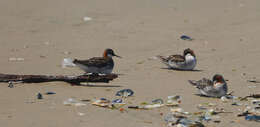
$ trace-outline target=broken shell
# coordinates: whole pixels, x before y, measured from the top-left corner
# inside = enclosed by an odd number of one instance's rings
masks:
[[[119,91],[116,93],[116,96],[126,97],[131,96],[135,93],[130,89],[124,89]]]
[[[160,103],[156,104],[151,104],[143,106],[144,109],[148,109],[157,108],[164,106],[164,104],[158,104]]]
[[[122,102],[124,101],[121,99],[114,99],[116,100],[112,100],[112,107],[117,108],[119,108],[127,104]]]
[[[170,113],[168,113],[164,118],[164,119],[167,123],[176,124],[178,124],[176,123],[180,120],[179,119],[183,118],[187,118],[185,116],[177,115]]]
[[[172,96],[168,96],[168,99],[166,103],[167,106],[178,106],[181,102],[181,97],[178,95],[174,95]]]
[[[108,107],[110,103],[110,101],[104,98],[100,98],[99,100],[96,100],[91,104],[94,105],[102,107]]]
[[[191,113],[187,112],[183,112],[185,111],[181,108],[173,108],[169,110],[174,114],[182,114],[189,115]]]
[[[246,117],[245,115],[245,120],[251,121],[255,121],[260,122],[260,116],[256,115],[247,115]]]
[[[162,99],[156,99],[151,102],[154,104],[163,104],[164,103]]]
[[[124,101],[121,99],[114,99],[116,100],[112,100],[112,104],[117,103],[122,103]]]

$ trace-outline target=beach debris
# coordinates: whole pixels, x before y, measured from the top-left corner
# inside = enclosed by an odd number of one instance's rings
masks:
[[[123,89],[119,91],[116,93],[116,96],[120,96],[125,98],[129,96],[131,96],[135,93],[130,89]]]
[[[237,106],[241,106],[243,104],[236,102],[234,102],[230,105]]]
[[[245,120],[252,121],[260,122],[260,116],[258,115],[247,115],[246,117],[245,115]]]
[[[164,118],[165,122],[169,125],[167,126],[173,126],[177,125],[177,127],[204,127],[204,126],[201,122],[197,121],[191,120],[187,117],[186,116],[172,113],[168,113]]]
[[[78,112],[79,117],[80,116],[84,116],[86,114],[84,113]]]
[[[164,119],[166,123],[167,121],[168,125],[175,125],[179,123],[177,122],[181,119],[188,118],[186,116],[182,115],[178,115],[171,113],[167,113],[169,114],[165,115]]]
[[[41,93],[38,93],[37,95],[37,99],[43,99],[43,97]]]
[[[244,116],[248,116],[246,115],[252,114],[248,111],[244,111],[246,112],[243,112],[237,115],[239,117]]]
[[[122,107],[123,106],[127,104],[122,102],[124,101],[121,99],[116,99],[111,101],[113,102],[111,103],[112,107],[117,109]]]
[[[82,99],[79,101],[86,102],[90,102],[92,100],[88,99]]]
[[[90,17],[85,16],[83,19],[85,22],[92,20],[92,18]]]
[[[252,94],[248,96],[246,96],[240,99],[241,101],[246,100],[248,99],[246,98],[260,98],[260,94]]]
[[[128,106],[129,109],[144,109],[138,106]]]
[[[181,96],[177,95],[172,95],[174,96],[168,96],[168,98],[166,102],[166,105],[169,106],[178,106],[181,102]]]
[[[49,91],[44,94],[48,95],[52,95],[57,93],[50,91]]]
[[[255,105],[259,105],[260,104],[260,100],[252,100],[251,103]]]
[[[19,58],[13,57],[9,58],[9,61],[14,61],[19,62],[20,61],[24,61],[26,59],[22,58],[18,57]]]
[[[247,80],[247,82],[256,83],[260,83],[260,81],[259,80],[251,79],[252,80]]]
[[[164,106],[164,104],[156,103],[155,104],[151,104],[145,105],[141,108],[147,109],[149,109],[158,108]]]
[[[138,109],[149,109],[158,108],[164,106],[163,101],[162,99],[154,99],[156,100],[152,100],[151,103],[143,102],[142,101],[141,106],[130,106],[127,108]]]
[[[68,58],[64,58],[62,62],[62,68],[70,67],[74,67],[77,66],[73,63],[74,59]]]
[[[183,40],[193,41],[192,40],[194,39],[186,35],[182,35],[180,38]]]
[[[108,99],[104,98],[101,98],[97,100],[93,100],[95,101],[91,104],[93,105],[103,107],[108,107],[110,105],[110,101]]]
[[[80,102],[73,98],[69,98],[62,103],[66,106],[85,106],[86,104]]]
[[[226,96],[222,96],[221,99],[222,102],[228,102],[228,100]]]
[[[119,111],[122,113],[126,111],[124,108],[120,108]]]
[[[190,115],[192,113],[187,112],[183,112],[185,111],[181,108],[171,108],[170,111],[174,114],[179,114]]]
[[[118,103],[122,103],[124,101],[121,99],[114,99],[116,100],[112,100],[112,104]]]
[[[13,82],[11,81],[8,82],[8,87],[10,88],[14,88]]]
[[[162,99],[156,99],[151,101],[153,102],[151,103],[156,104],[163,104],[164,103]]]
[[[10,88],[14,88],[14,84],[24,83],[22,82],[24,81],[8,81],[8,87]]]
[[[0,73],[0,82],[4,82],[9,83],[7,82],[11,81],[14,83],[39,83],[46,82],[61,81],[75,85],[82,85],[79,83],[86,82],[101,82],[108,83],[112,80],[118,77],[118,75],[116,74],[111,74],[101,75],[97,74],[85,75],[86,74],[80,75],[42,75],[24,75],[10,74],[6,74]]]

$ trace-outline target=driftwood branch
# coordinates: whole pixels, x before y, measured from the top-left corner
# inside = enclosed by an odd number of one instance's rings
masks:
[[[72,76],[67,76],[59,75],[55,76],[49,75],[24,75],[6,74],[1,74],[0,72],[0,82],[15,82],[32,83],[38,83],[45,82],[60,81],[67,82],[73,84],[79,84],[82,82],[102,82],[107,83],[112,80],[118,77],[118,75],[114,74],[103,75],[95,74],[86,75]]]

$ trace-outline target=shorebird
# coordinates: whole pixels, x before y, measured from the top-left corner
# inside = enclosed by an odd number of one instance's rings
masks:
[[[103,54],[103,57],[94,57],[86,60],[82,60],[74,59],[72,62],[81,69],[85,71],[87,73],[93,73],[106,74],[110,74],[112,71],[114,66],[114,62],[112,58],[114,56],[121,58],[120,56],[116,55],[112,49],[106,49]]]
[[[212,80],[204,78],[198,81],[190,80],[188,80],[189,82],[190,83],[198,89],[200,94],[205,96],[212,97],[216,97],[218,98],[226,95],[228,90],[227,84],[224,79],[222,75],[218,74],[215,74],[212,79]]]
[[[194,51],[189,48],[184,50],[183,55],[171,55],[166,57],[162,56],[157,56],[160,60],[170,68],[178,70],[193,70],[195,67],[197,62],[196,57]]]

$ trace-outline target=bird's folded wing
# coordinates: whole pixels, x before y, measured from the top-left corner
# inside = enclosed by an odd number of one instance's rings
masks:
[[[181,55],[172,55],[167,58],[169,61],[176,62],[176,63],[179,62],[185,62],[185,57]]]
[[[211,80],[204,78],[201,80],[193,82],[195,81],[189,81],[191,84],[195,86],[199,89],[204,89],[208,87],[212,87],[213,86],[213,82]]]
[[[92,66],[99,67],[103,67],[109,64],[109,62],[108,64],[109,59],[106,59],[102,57],[95,57],[91,58],[87,60],[77,60],[77,59],[73,62],[76,64],[80,64],[91,67]]]

